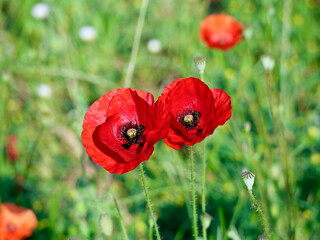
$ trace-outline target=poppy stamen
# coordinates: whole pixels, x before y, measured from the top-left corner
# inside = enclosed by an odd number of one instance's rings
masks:
[[[130,139],[135,138],[137,134],[137,129],[133,128],[131,128],[127,131],[127,135],[128,135]]]
[[[184,122],[188,124],[192,124],[194,117],[193,119],[193,115],[189,114],[190,115],[186,115],[184,118]]]
[[[127,150],[134,144],[139,144],[142,148],[144,144],[144,137],[143,133],[145,129],[145,127],[139,123],[129,122],[120,127],[119,132],[119,139],[125,142],[125,143],[121,145],[121,146]]]
[[[8,224],[7,227],[9,232],[13,232],[15,230],[15,226],[11,224]]]
[[[177,116],[177,118],[178,122],[184,126],[187,130],[197,129],[200,121],[199,120],[201,116],[201,113],[198,111],[190,109],[187,109],[182,113]],[[198,129],[198,130],[202,131],[199,129]]]

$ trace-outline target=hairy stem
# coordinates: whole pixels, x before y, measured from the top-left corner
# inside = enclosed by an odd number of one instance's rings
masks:
[[[154,224],[157,240],[161,240],[160,234],[159,232],[159,228],[157,224],[156,218],[155,218],[153,210],[151,205],[151,201],[150,199],[148,190],[146,184],[146,180],[144,175],[143,164],[142,162],[139,166],[140,168],[141,176],[141,180],[144,190],[147,203],[152,220]]]
[[[189,146],[189,150],[191,166],[191,180],[192,196],[192,200],[193,218],[193,225],[194,239],[197,240],[198,238],[197,220],[196,203],[195,183],[194,170],[194,162],[193,151],[192,146]]]
[[[203,236],[203,240],[207,240],[207,235],[205,223],[206,205],[205,191],[206,177],[206,158],[205,154],[206,148],[206,138],[203,143],[203,153],[202,170],[202,226]]]
[[[265,234],[268,240],[271,240],[271,238],[268,225],[262,210],[260,206],[256,200],[252,192],[253,191],[248,189],[249,196],[252,202],[254,207],[258,214],[263,224],[263,229],[264,227]]]

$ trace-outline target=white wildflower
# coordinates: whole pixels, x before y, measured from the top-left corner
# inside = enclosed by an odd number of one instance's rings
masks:
[[[42,20],[47,18],[49,15],[50,11],[50,7],[45,3],[44,3],[41,2],[36,4],[32,7],[31,12],[32,17],[38,20]]]
[[[148,41],[147,46],[148,50],[152,53],[159,53],[161,50],[162,46],[160,41],[156,39],[152,39]]]
[[[267,55],[262,55],[261,58],[262,63],[265,70],[272,70],[274,68],[275,64],[275,62],[273,58]]]
[[[46,84],[42,84],[38,86],[37,91],[38,96],[42,98],[47,98],[51,97],[52,93],[52,90],[50,86]]]
[[[90,26],[83,26],[79,31],[79,37],[85,42],[91,42],[95,40],[97,36],[97,31],[94,27]]]

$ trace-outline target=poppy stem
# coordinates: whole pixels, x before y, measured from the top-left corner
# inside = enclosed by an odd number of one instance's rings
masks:
[[[191,166],[191,179],[192,195],[192,199],[193,217],[193,223],[194,239],[197,240],[198,238],[197,220],[196,203],[196,198],[195,187],[194,178],[195,180],[194,173],[194,162],[193,151],[192,146],[189,146],[189,150]]]
[[[205,222],[206,206],[205,190],[206,178],[206,158],[205,154],[206,148],[206,139],[204,139],[203,146],[203,153],[202,170],[202,226],[203,236],[203,240],[207,240],[207,235]]]
[[[111,195],[113,199],[115,207],[116,207],[117,211],[120,224],[124,237],[125,240],[129,240],[125,226],[123,220],[120,210],[119,206],[116,199],[113,195]]]
[[[207,234],[205,222],[206,206],[205,190],[206,178],[206,158],[205,154],[206,148],[206,139],[204,139],[203,146],[203,152],[202,171],[202,224],[203,240],[207,240]],[[200,74],[200,78],[204,83],[204,74],[203,72],[198,74]]]
[[[142,162],[139,166],[140,167],[141,177],[141,181],[144,189],[146,200],[149,210],[152,220],[153,221],[156,233],[157,240],[161,240],[160,234],[159,232],[159,228],[157,224],[156,218],[155,218],[151,203],[150,196],[149,198],[149,193],[146,184],[146,180],[144,175],[143,164]]]
[[[125,88],[130,87],[134,70],[137,56],[138,51],[140,43],[141,37],[141,35],[145,19],[147,8],[149,1],[150,0],[143,0],[142,5],[140,9],[139,17],[135,34],[134,39],[133,46],[128,67],[124,85]]]
[[[254,209],[255,209],[259,216],[262,222],[265,234],[268,240],[271,240],[269,229],[268,225],[263,212],[260,206],[256,200],[251,190],[248,189],[249,196],[253,204]]]

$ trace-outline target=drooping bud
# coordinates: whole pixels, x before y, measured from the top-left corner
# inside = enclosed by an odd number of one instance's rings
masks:
[[[11,164],[17,161],[19,156],[19,152],[16,145],[17,141],[17,136],[15,135],[10,135],[6,143],[5,148],[7,157]]]
[[[206,64],[206,58],[202,56],[200,56],[194,59],[195,66],[199,72],[200,76],[201,75],[205,72],[204,71]]]
[[[241,175],[244,182],[248,189],[248,190],[252,190],[252,187],[254,183],[255,173],[245,170],[241,173],[243,174]]]
[[[99,222],[101,231],[106,237],[110,237],[112,234],[113,229],[113,225],[112,220],[108,214],[101,214],[99,218]]]

